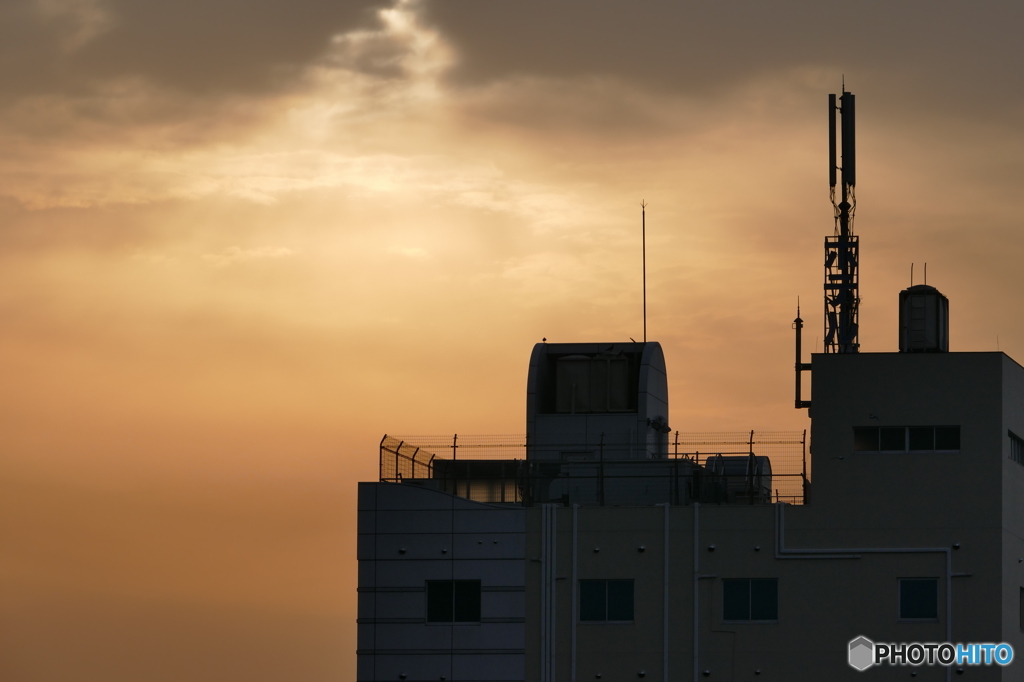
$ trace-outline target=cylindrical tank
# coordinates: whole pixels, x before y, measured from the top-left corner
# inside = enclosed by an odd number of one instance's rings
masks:
[[[948,352],[948,314],[949,300],[934,287],[922,284],[909,287],[899,293],[900,315],[899,352]]]

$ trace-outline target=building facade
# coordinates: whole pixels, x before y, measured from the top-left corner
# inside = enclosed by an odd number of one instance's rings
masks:
[[[667,380],[660,346],[649,344],[544,344],[534,349],[528,383],[527,434],[520,458],[491,458],[405,443],[382,442],[382,481],[360,484],[358,680],[562,681],[611,680],[977,679],[1024,679],[1020,665],[873,666],[862,672],[849,665],[849,644],[861,635],[875,642],[1005,642],[1024,652],[1024,369],[1003,353],[914,352],[815,354],[811,358],[810,461],[781,466],[777,456],[758,454],[753,433],[747,452],[679,452],[668,427]]]

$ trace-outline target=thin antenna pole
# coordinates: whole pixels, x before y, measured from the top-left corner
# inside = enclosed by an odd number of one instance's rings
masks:
[[[925,262],[924,265],[924,284],[927,285],[927,262]]]
[[[912,262],[910,272],[910,285],[912,288],[914,280],[913,275],[914,265]]]
[[[645,344],[647,341],[647,325],[646,284],[646,250],[645,227],[645,212],[646,204],[643,200],[641,203],[642,211],[642,276],[643,298],[643,339]]]

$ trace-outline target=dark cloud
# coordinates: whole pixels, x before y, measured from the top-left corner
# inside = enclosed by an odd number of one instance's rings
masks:
[[[201,92],[250,92],[281,86],[302,66],[323,53],[332,34],[376,24],[376,10],[393,3],[382,0],[305,0],[297,3],[283,0],[113,0],[90,3],[50,3],[47,11],[28,0],[10,0],[0,10],[0,92],[6,100],[25,94],[68,93],[91,87],[98,80],[133,76],[178,90]]]
[[[867,81],[908,100],[931,94],[933,99],[920,101],[921,108],[983,109],[996,116],[992,103],[1008,98],[1020,105],[1024,88],[1024,76],[1018,66],[1024,61],[1024,6],[1015,2],[888,2],[881,0],[853,3],[806,0],[768,3],[756,0],[729,2],[593,2],[588,0],[489,2],[470,0],[427,0],[422,15],[454,44],[459,54],[459,64],[452,73],[453,81],[466,86],[524,74],[553,77],[608,76],[671,93],[712,94],[781,70],[809,68],[834,71],[836,81],[844,71],[853,90],[862,91]]]

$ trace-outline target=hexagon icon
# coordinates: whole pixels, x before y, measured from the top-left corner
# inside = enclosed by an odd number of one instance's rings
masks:
[[[849,665],[859,671],[863,671],[872,666],[874,661],[874,643],[862,635],[849,642],[848,659]]]

